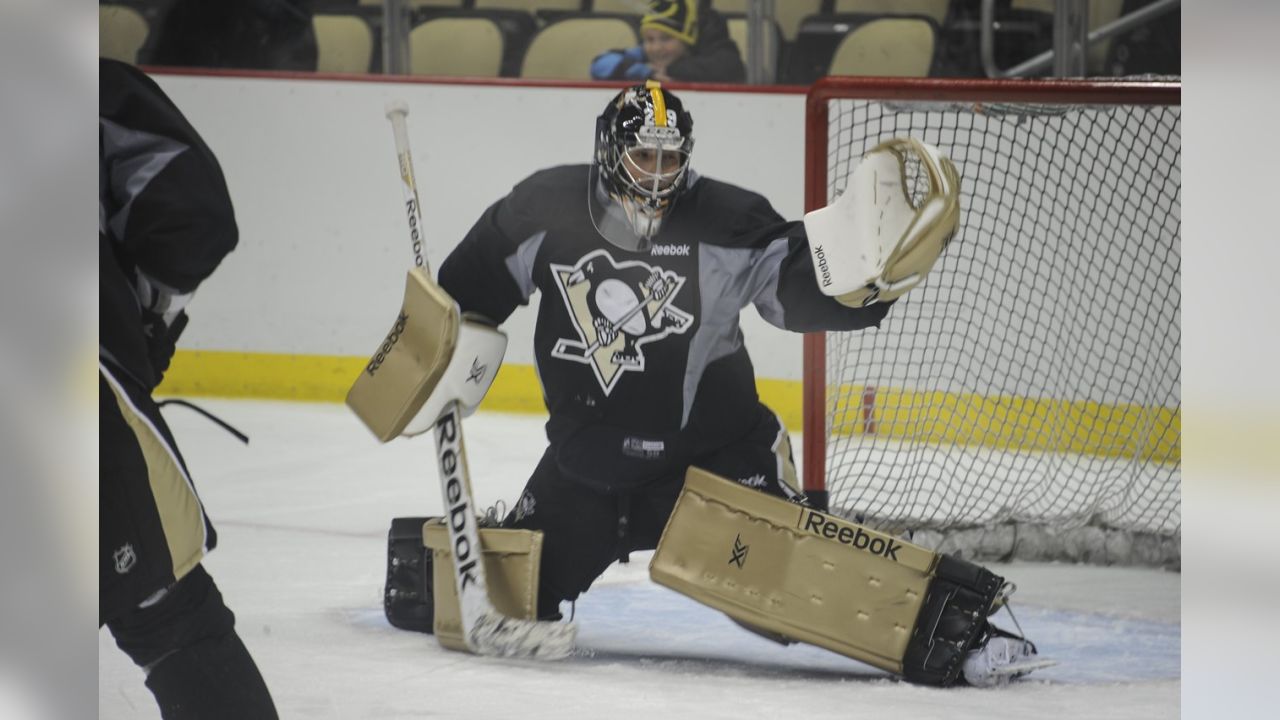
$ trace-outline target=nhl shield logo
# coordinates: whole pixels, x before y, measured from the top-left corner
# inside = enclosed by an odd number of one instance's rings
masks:
[[[662,268],[639,261],[616,262],[605,249],[590,252],[572,266],[552,264],[550,268],[578,335],[577,339],[558,339],[552,351],[552,357],[590,365],[606,397],[625,371],[643,372],[645,368],[643,346],[674,334],[684,334],[693,323],[693,316],[673,304],[686,279]]]
[[[137,556],[131,544],[127,543],[116,549],[113,554],[113,558],[115,571],[119,574],[126,574],[136,565]]]

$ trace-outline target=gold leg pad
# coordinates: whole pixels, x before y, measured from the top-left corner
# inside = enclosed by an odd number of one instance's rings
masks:
[[[649,567],[652,579],[749,625],[799,641],[816,645],[898,674],[938,557],[931,551],[826,514],[760,493],[693,467]]]
[[[490,528],[479,528],[479,535],[490,601],[498,612],[513,618],[529,620],[536,619],[538,587],[542,541],[542,533],[538,531]],[[423,541],[433,554],[434,633],[441,645],[452,650],[468,651],[462,627],[460,606],[452,572],[453,561],[448,532],[441,519],[435,519],[423,524]]]

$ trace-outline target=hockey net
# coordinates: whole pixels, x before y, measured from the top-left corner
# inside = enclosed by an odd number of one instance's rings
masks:
[[[806,206],[811,210],[833,201],[862,154],[886,139],[907,135],[935,145],[953,160],[962,179],[961,229],[925,282],[896,303],[879,330],[808,335],[805,340],[805,485],[831,511],[883,529],[913,530],[916,543],[982,560],[1024,558],[1177,566],[1180,562],[1180,82],[964,81],[827,78],[808,93],[806,150]]]

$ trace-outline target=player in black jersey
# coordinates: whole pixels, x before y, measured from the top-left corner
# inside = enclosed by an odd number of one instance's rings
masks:
[[[653,82],[621,91],[598,119],[594,164],[561,166],[535,173],[490,207],[439,269],[439,283],[462,308],[499,323],[541,290],[534,340],[536,364],[549,414],[548,447],[504,524],[544,532],[538,614],[556,618],[561,601],[576,599],[610,564],[631,552],[655,547],[691,464],[779,497],[805,502],[795,476],[787,432],[775,414],[758,401],[752,364],[739,325],[739,312],[752,303],[769,323],[794,332],[876,328],[892,303],[850,308],[823,294],[818,288],[803,223],[785,221],[762,195],[696,173],[690,166],[693,118],[674,94]]]
[[[745,627],[780,642],[811,642],[927,685],[997,685],[1049,664],[1023,636],[999,630],[987,619],[1006,605],[1012,586],[985,568],[816,511],[797,487],[787,431],[760,401],[739,323],[740,310],[752,303],[766,320],[787,331],[855,330],[878,326],[895,300],[922,282],[959,227],[961,182],[954,164],[936,148],[913,138],[894,138],[866,152],[835,202],[787,223],[758,194],[696,174],[690,167],[693,119],[676,96],[652,81],[617,94],[598,119],[594,163],[538,171],[487,210],[439,269],[439,287],[411,271],[400,318],[413,318],[417,347],[401,350],[394,371],[365,372],[353,387],[347,401],[384,442],[424,418],[434,420],[446,498],[457,601],[439,593],[431,558],[448,557],[439,545],[423,560],[422,542],[433,526],[418,518],[398,518],[389,535],[386,617],[398,627],[436,631],[443,645],[491,655],[563,657],[573,642],[515,614],[505,620],[488,605],[498,597],[528,614],[528,564],[511,560],[507,588],[471,577],[473,540],[466,535],[470,507],[456,471],[457,413],[478,403],[465,370],[493,354],[477,337],[454,328],[499,323],[541,290],[534,339],[535,362],[548,409],[547,448],[503,526],[541,533],[536,614],[543,620],[559,619],[562,602],[577,599],[610,564],[637,550],[655,549],[650,578],[727,614]]]
[[[234,617],[201,561],[217,540],[171,433],[151,395],[168,366],[176,339],[186,323],[185,303],[236,244],[238,235],[231,202],[218,161],[174,104],[150,78],[130,65],[100,59],[100,234],[100,448],[99,623],[106,624],[121,649],[146,673],[146,681],[165,718],[276,718],[274,705],[257,667],[234,629]]]

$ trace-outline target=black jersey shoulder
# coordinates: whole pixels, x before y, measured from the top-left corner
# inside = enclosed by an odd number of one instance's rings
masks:
[[[175,105],[152,78],[129,64],[104,58],[99,58],[99,116],[128,128],[165,136],[188,142],[196,133]]]
[[[513,246],[540,233],[549,233],[554,237],[573,236],[582,233],[584,225],[589,226],[589,218],[586,209],[587,180],[590,165],[563,165],[540,170],[519,181],[508,194],[489,211],[498,234]]]
[[[517,198],[527,200],[536,198],[542,200],[549,198],[559,205],[569,200],[584,199],[590,165],[583,164],[557,166],[537,171],[518,183],[513,190],[512,195]],[[576,193],[583,193],[580,199]]]
[[[700,175],[679,200],[676,212],[683,226],[696,231],[700,242],[735,248],[748,248],[761,247],[779,238],[793,236],[802,232],[802,224],[786,221],[763,195],[729,183]]]

